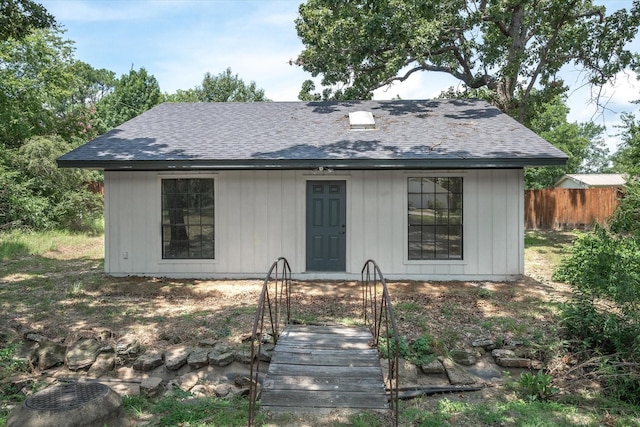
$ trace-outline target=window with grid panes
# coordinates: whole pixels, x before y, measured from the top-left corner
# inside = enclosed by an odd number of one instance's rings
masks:
[[[214,178],[179,178],[177,179],[162,179],[161,187],[162,199],[162,259],[214,259],[215,255],[214,247],[215,237]]]
[[[461,260],[463,256],[463,177],[410,177],[408,181],[408,260]]]

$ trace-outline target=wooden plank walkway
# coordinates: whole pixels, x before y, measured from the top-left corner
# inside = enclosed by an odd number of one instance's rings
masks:
[[[373,335],[365,328],[360,328],[341,326],[320,326],[288,325],[281,335],[275,348],[263,386],[260,405],[261,410],[273,413],[327,413],[337,409],[358,411],[367,410],[389,410],[377,348],[369,347]]]

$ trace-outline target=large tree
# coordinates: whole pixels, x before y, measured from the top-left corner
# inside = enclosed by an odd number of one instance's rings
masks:
[[[162,102],[162,94],[157,79],[144,68],[140,68],[138,71],[131,69],[128,74],[123,75],[113,83],[113,91],[103,96],[97,104],[97,114],[100,120],[99,127],[100,134],[105,132],[137,116]]]
[[[569,157],[566,165],[534,168],[525,168],[525,187],[531,189],[552,187],[564,174],[573,173],[598,173],[606,171],[608,167],[608,151],[603,136],[604,128],[591,122],[581,123],[567,121],[569,110],[564,99],[557,95],[551,100],[535,104],[525,124],[543,138],[566,153]]]
[[[613,157],[614,170],[623,173],[640,180],[640,123],[633,114],[628,113],[622,115],[622,124],[619,128],[621,131],[620,135],[621,141],[617,151]]]
[[[53,16],[49,14],[43,6],[31,0],[0,0],[0,42],[10,39],[20,40],[27,36],[33,29],[45,29],[55,26],[55,20]]]
[[[604,6],[595,5],[591,0],[356,0],[349,1],[309,0],[300,6],[296,27],[305,48],[295,62],[314,76],[322,75],[322,84],[339,88],[341,97],[368,98],[374,89],[408,79],[414,72],[427,71],[447,73],[457,78],[470,89],[487,88],[495,93],[495,105],[523,121],[531,92],[537,85],[554,86],[561,92],[564,85],[557,77],[558,70],[570,63],[583,70],[588,81],[599,86],[632,63],[633,54],[624,47],[636,35],[640,21],[640,1],[635,0],[630,11],[623,9],[608,15]]]
[[[165,99],[170,102],[254,102],[269,101],[266,97],[263,89],[257,87],[257,84],[252,80],[248,85],[237,74],[233,74],[231,68],[227,68],[225,71],[215,76],[208,72],[205,75],[201,85],[193,89],[183,90],[179,90],[174,94],[166,95]]]
[[[10,148],[19,146],[31,136],[52,133],[56,125],[56,115],[52,106],[62,104],[70,95],[74,77],[71,67],[73,63],[73,55],[72,42],[63,39],[59,31],[53,30],[35,30],[21,40],[10,39],[0,42],[0,144]]]

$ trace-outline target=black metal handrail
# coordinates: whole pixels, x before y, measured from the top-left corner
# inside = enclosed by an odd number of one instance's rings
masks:
[[[290,319],[291,285],[291,271],[288,261],[283,257],[279,257],[271,266],[264,280],[263,286],[259,300],[251,336],[251,358],[249,400],[249,416],[248,425],[252,427],[256,413],[256,404],[258,395],[260,367],[262,349],[262,345],[265,340],[265,321],[269,321],[273,343],[275,345],[285,325],[289,323]],[[283,319],[283,308],[287,316]]]
[[[386,347],[386,354],[388,358],[388,386],[390,404],[395,416],[395,425],[398,426],[399,400],[399,380],[398,375],[399,353],[399,340],[393,308],[386,281],[378,265],[371,259],[366,261],[361,271],[362,281],[363,310],[364,322],[370,329],[374,338],[373,344],[378,348],[380,344],[381,333],[385,333],[382,345]],[[384,330],[381,329],[384,323]]]

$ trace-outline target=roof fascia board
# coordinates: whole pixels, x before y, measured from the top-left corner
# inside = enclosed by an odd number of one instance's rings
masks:
[[[320,167],[335,169],[411,169],[454,168],[519,168],[541,166],[561,166],[566,163],[566,159],[558,158],[541,158],[497,159],[405,159],[383,160],[332,159],[296,160],[290,159],[209,161],[187,160],[143,161],[103,161],[69,160],[57,159],[57,165],[62,168],[78,168],[104,170],[206,170],[210,169],[231,170],[245,170],[258,169],[262,170],[279,169],[316,169]]]

